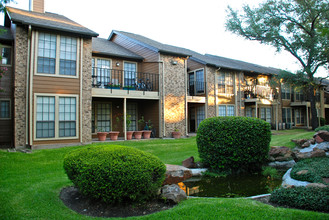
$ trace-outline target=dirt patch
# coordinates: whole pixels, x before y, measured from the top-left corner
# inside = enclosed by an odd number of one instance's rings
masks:
[[[60,193],[60,197],[64,204],[71,209],[78,213],[85,215],[96,217],[126,217],[146,215],[157,212],[169,209],[175,206],[175,204],[168,203],[164,203],[163,201],[156,200],[141,204],[128,205],[122,206],[115,206],[106,204],[100,201],[91,199],[81,195],[78,189],[74,187],[67,187],[62,189]]]

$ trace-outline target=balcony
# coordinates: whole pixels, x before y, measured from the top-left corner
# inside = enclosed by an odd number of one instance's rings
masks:
[[[205,92],[206,82],[200,81],[189,81],[188,91],[188,95],[191,96],[205,96]]]
[[[271,101],[272,101],[275,99],[277,99],[277,95],[274,93],[272,88],[268,86],[265,86],[257,85],[255,86],[248,86],[244,87],[244,96],[246,100],[244,101],[248,102],[249,100],[251,101],[255,101],[255,99],[265,99]]]

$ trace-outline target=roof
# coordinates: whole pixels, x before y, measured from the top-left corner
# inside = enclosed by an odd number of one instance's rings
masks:
[[[95,37],[99,35],[95,32],[71,20],[64,16],[57,14],[47,12],[41,13],[8,7],[7,7],[7,14],[9,17],[9,19],[15,23],[26,25],[31,25],[32,27],[36,27],[40,28],[49,29],[66,32],[77,34],[88,37]]]
[[[172,54],[177,55],[189,56],[191,60],[201,63],[205,65],[211,65],[217,68],[225,68],[229,69],[242,71],[255,72],[265,74],[278,74],[281,70],[270,67],[266,67],[259,65],[237,60],[232,59],[213,55],[207,54],[204,55],[191,50],[179,47],[169,45],[158,42],[140,35],[135,34],[126,32],[113,30],[111,34],[108,39],[111,40],[114,35],[115,34],[123,36],[144,46],[154,51],[159,52]]]
[[[111,40],[114,35],[115,34],[127,37],[136,42],[156,52],[164,53],[165,54],[169,54],[186,57],[191,56],[189,53],[186,53],[181,50],[181,48],[161,43],[148,38],[143,36],[131,33],[121,31],[113,30],[108,39],[109,40]]]
[[[2,26],[0,26],[0,40],[11,41],[13,40],[13,37],[9,28]]]
[[[144,58],[120,46],[113,42],[106,39],[100,38],[92,38],[92,49],[93,53],[101,54],[106,55],[114,56],[118,57],[135,59],[139,60],[143,60]]]

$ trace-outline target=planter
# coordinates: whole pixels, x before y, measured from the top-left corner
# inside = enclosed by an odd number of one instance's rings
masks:
[[[131,88],[125,87],[122,89],[127,90],[136,90],[136,88],[135,87]]]
[[[111,131],[110,133],[109,131],[110,139],[114,141],[118,139],[118,136],[120,132],[116,131]]]
[[[181,137],[181,133],[176,131],[172,132],[172,137],[176,139],[179,139]]]
[[[99,141],[105,141],[107,136],[108,132],[97,132],[97,136]]]
[[[126,136],[127,140],[131,140],[133,135],[134,131],[127,131],[127,132]]]
[[[139,139],[137,140],[141,139],[143,131],[135,131],[134,134],[135,139]]]
[[[144,139],[150,139],[151,133],[153,131],[149,130],[143,130],[143,135]]]

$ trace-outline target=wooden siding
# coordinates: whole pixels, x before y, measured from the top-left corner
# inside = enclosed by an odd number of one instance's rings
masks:
[[[79,78],[66,78],[56,77],[40,76],[34,75],[33,78],[33,92],[36,93],[45,93],[66,94],[79,94],[80,92],[80,82]]]
[[[36,12],[42,13],[46,12],[44,10],[44,0],[33,0],[33,11]]]
[[[190,59],[188,59],[187,62],[188,73],[190,71],[198,70],[197,69],[205,68],[205,65],[194,61]]]
[[[80,143],[80,139],[74,138],[76,139],[72,139],[58,140],[49,140],[39,141],[35,141],[34,140],[33,145],[50,145],[54,144],[52,145],[61,144],[65,144]]]
[[[112,41],[129,50],[143,57],[144,57],[146,62],[154,61],[158,61],[159,56],[158,53],[151,50],[134,42],[133,42],[126,38],[121,36],[115,35],[112,40]]]

